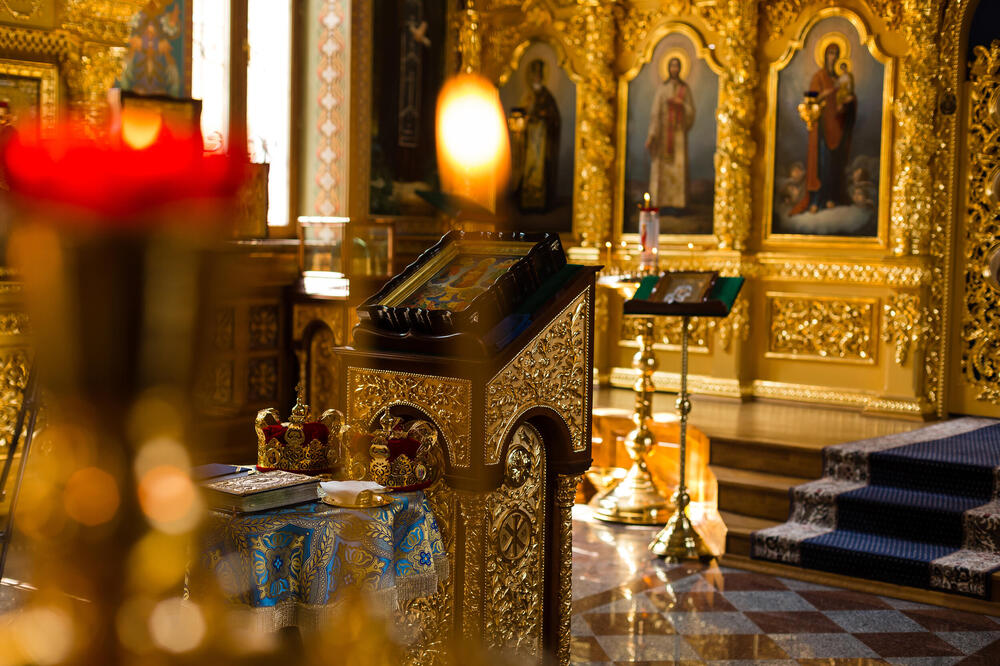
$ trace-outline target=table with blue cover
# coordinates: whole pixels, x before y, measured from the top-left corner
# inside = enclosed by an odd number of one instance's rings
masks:
[[[365,509],[346,509],[315,502],[255,513],[234,514],[211,511],[200,554],[200,574],[211,573],[229,601],[252,608],[260,629],[277,629],[291,625],[309,629],[320,627],[347,591],[359,591],[390,610],[401,601],[434,594],[449,575],[449,564],[437,523],[422,490],[395,494],[391,505]],[[197,586],[192,579],[192,596],[197,597]]]

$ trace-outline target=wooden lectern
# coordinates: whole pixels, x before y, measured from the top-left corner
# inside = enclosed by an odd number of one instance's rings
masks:
[[[456,636],[483,641],[488,648],[516,654],[530,663],[542,663],[545,652],[569,664],[572,562],[572,508],[579,477],[590,466],[594,287],[596,267],[568,265],[557,235],[451,232],[357,309],[361,323],[354,330],[353,347],[338,347],[346,418],[355,427],[370,432],[385,409],[397,416],[425,418],[437,427],[446,460],[444,480],[426,491],[448,548],[452,574],[435,595],[409,602],[401,610],[402,621],[415,632],[412,663],[436,663]]]

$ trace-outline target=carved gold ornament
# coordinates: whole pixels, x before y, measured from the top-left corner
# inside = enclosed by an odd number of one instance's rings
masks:
[[[485,464],[498,464],[505,438],[522,413],[529,407],[546,406],[554,410],[565,423],[569,431],[573,451],[585,449],[585,425],[589,412],[591,368],[586,365],[586,350],[590,343],[589,313],[591,305],[591,290],[587,289],[575,299],[530,343],[490,380],[486,387],[485,444]]]
[[[526,658],[537,659],[542,653],[544,582],[543,570],[546,461],[541,436],[533,427],[525,423],[515,431],[513,441],[516,447],[523,449],[531,459],[526,481],[517,487],[505,484],[489,495],[486,511],[489,528],[489,543],[485,557],[485,594],[483,610],[484,622],[483,630],[488,647]]]
[[[451,464],[457,467],[469,467],[471,460],[471,427],[469,406],[472,399],[471,381],[465,379],[447,378],[411,373],[353,367],[348,369],[348,421],[363,432],[370,427],[375,417],[389,407],[403,404],[413,406],[426,414],[442,432]]]
[[[767,308],[769,315],[769,330],[767,355],[773,357],[873,363],[875,355],[877,300],[767,293]]]
[[[963,269],[958,285],[965,285],[954,297],[962,304],[960,336],[961,372],[966,382],[977,390],[977,399],[1000,405],[1000,294],[997,290],[996,242],[1000,235],[1000,218],[996,215],[999,203],[1000,169],[996,156],[1000,150],[1000,42],[995,41],[989,49],[977,45],[970,73],[971,91],[970,99],[971,113],[968,149],[969,153],[968,214],[965,225]]]
[[[507,458],[506,475],[506,480],[507,484],[514,488],[519,487],[526,481],[530,472],[531,458],[527,450],[519,445],[511,448]]]
[[[923,345],[923,340],[929,328],[925,314],[922,310],[919,297],[914,294],[894,294],[883,306],[884,327],[882,333],[882,340],[887,343],[895,344],[895,362],[900,366],[905,365],[910,349],[921,349]]]

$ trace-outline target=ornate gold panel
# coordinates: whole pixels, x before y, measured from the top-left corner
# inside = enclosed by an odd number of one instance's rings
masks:
[[[578,451],[585,449],[586,421],[589,417],[591,390],[590,384],[592,369],[585,366],[585,352],[590,343],[588,322],[591,303],[589,288],[572,301],[538,336],[491,379],[486,388],[485,445],[485,463],[498,464],[503,442],[526,406],[549,406],[563,419],[569,429],[572,449]]]
[[[490,494],[487,503],[487,518],[489,522],[485,563],[484,630],[487,647],[536,661],[542,653],[544,582],[544,568],[546,465],[544,448],[539,434],[531,425],[523,424],[512,434],[511,451],[524,451],[530,460],[527,473],[518,486],[508,478],[499,490]]]
[[[444,378],[428,375],[353,367],[348,370],[347,418],[350,423],[364,429],[368,427],[376,416],[387,407],[404,404],[418,408],[428,416],[441,431],[446,442],[451,464],[456,467],[468,467],[471,462],[471,427],[469,406],[472,398],[471,381],[463,379]]]
[[[976,392],[976,399],[1000,405],[1000,291],[997,286],[997,269],[992,260],[1000,235],[1000,217],[997,213],[997,187],[1000,182],[1000,77],[1000,42],[994,42],[992,48],[976,47],[970,74],[969,171],[967,206],[968,213],[964,227],[964,256],[958,258],[963,267],[957,284],[965,286],[954,294],[960,305],[959,337],[956,342],[960,350],[961,373],[964,380]]]
[[[770,292],[765,296],[768,315],[768,329],[767,356],[777,358],[874,363],[876,353],[878,300],[869,298],[852,298],[826,297]]]

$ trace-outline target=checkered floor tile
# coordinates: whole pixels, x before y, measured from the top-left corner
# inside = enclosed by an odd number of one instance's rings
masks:
[[[590,519],[588,509],[579,506],[575,513],[574,546],[574,605],[572,655],[575,664],[788,664],[827,665],[898,664],[903,665],[1000,664],[1000,618],[961,612],[707,564],[665,565],[645,549],[656,529],[606,524]]]

